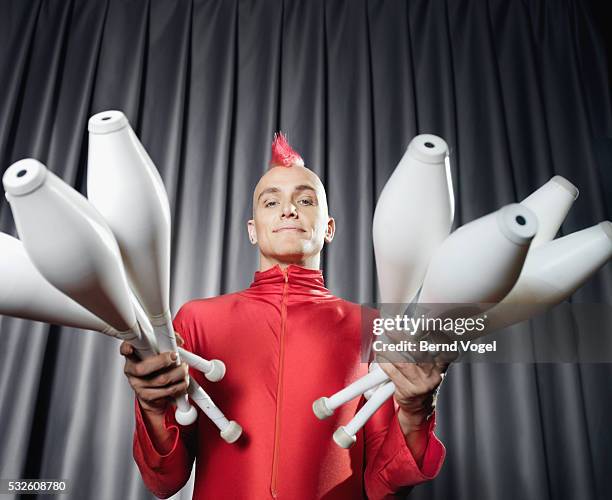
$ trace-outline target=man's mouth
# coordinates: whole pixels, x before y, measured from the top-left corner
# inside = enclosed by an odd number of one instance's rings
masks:
[[[305,232],[304,229],[301,228],[296,226],[285,226],[287,227],[282,227],[275,230],[272,232],[296,231],[299,232]]]

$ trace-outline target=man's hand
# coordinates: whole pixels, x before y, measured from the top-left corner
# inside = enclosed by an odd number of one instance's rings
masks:
[[[422,430],[427,426],[427,418],[433,413],[437,391],[443,379],[447,367],[446,363],[430,360],[423,362],[392,362],[379,356],[378,360],[382,369],[396,386],[394,397],[400,409],[398,416],[402,430],[406,436],[411,432]]]
[[[136,356],[134,348],[128,342],[122,342],[119,352],[126,358],[124,372],[140,403],[143,410],[151,415],[163,415],[171,402],[178,396],[186,393],[189,381],[187,364],[183,362],[180,366],[176,366],[176,354],[167,352],[142,360]],[[184,343],[180,336],[176,335],[179,346]]]

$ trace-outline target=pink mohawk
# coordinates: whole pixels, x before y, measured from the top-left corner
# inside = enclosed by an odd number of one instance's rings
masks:
[[[274,138],[271,149],[271,159],[269,164],[269,168],[278,167],[304,166],[304,162],[302,158],[288,143],[286,137],[282,132],[274,133]]]

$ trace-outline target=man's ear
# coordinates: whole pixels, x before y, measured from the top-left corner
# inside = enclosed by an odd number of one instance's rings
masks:
[[[329,217],[327,225],[326,230],[324,241],[327,243],[331,243],[335,233],[335,220],[331,217]]]
[[[257,237],[254,220],[252,219],[247,222],[247,228],[249,236],[249,241],[250,239],[251,244],[255,245],[257,242]]]

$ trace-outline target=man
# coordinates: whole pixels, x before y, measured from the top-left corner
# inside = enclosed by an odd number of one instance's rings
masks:
[[[443,462],[445,450],[433,433],[435,392],[443,377],[443,367],[432,364],[382,363],[383,368],[396,385],[395,405],[391,399],[370,419],[349,451],[338,447],[331,438],[336,427],[349,421],[364,401],[355,400],[341,407],[328,420],[318,421],[311,410],[312,402],[322,394],[333,393],[368,372],[361,358],[361,306],[336,298],[325,287],[319,266],[322,247],[333,240],[336,222],[329,215],[324,187],[317,175],[305,167],[301,158],[293,151],[281,134],[273,142],[271,167],[256,185],[253,197],[253,219],[247,222],[250,241],[260,249],[259,268],[250,287],[240,292],[187,302],[179,311],[173,323],[188,350],[205,357],[225,360],[228,374],[220,384],[206,383],[200,373],[190,373],[203,385],[226,415],[242,424],[245,433],[236,444],[227,444],[219,437],[217,428],[203,416],[189,428],[178,428],[171,410],[172,397],[185,392],[188,377],[186,365],[175,367],[170,352],[139,362],[128,343],[121,344],[121,352],[126,358],[125,372],[137,396],[134,456],[147,486],[158,497],[168,497],[180,489],[189,478],[193,460],[197,457],[194,498],[219,498],[356,499],[366,494],[371,499],[383,498],[435,477]]]

